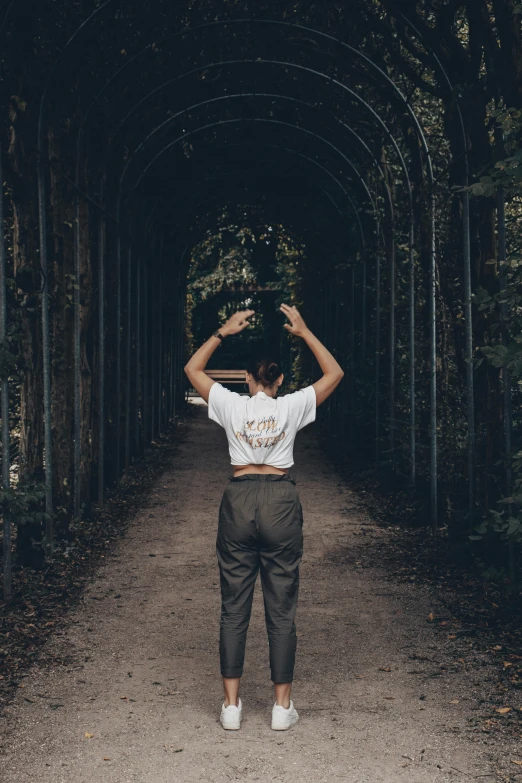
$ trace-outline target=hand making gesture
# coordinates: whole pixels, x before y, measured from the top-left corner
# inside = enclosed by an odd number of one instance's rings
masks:
[[[296,336],[304,337],[302,336],[309,330],[303,318],[295,306],[290,306],[286,304],[283,304],[279,307],[289,320],[291,324],[285,323],[284,326],[288,331]]]
[[[254,310],[244,310],[242,311],[238,311],[231,316],[219,330],[224,335],[231,335],[238,334],[252,324],[247,319],[251,317],[255,312]]]

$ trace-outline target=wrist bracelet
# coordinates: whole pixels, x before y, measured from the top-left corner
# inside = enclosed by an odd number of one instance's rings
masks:
[[[216,330],[212,335],[218,338],[222,341],[223,341],[224,337],[219,331],[220,330]]]

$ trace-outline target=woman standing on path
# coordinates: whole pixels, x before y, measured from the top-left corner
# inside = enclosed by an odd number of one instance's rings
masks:
[[[197,350],[184,368],[190,383],[208,404],[208,416],[226,430],[233,473],[221,499],[216,546],[222,598],[219,647],[225,697],[219,720],[225,729],[240,729],[242,706],[239,691],[255,583],[260,569],[269,644],[271,676],[275,689],[271,729],[286,730],[297,722],[298,714],[290,698],[296,651],[296,629],[294,620],[297,606],[300,562],[303,550],[303,516],[299,495],[288,469],[293,465],[293,445],[296,433],[316,418],[316,407],[326,400],[342,379],[344,372],[332,355],[306,325],[297,308],[283,304],[280,308],[289,321],[283,325],[290,333],[303,339],[312,351],[324,373],[321,379],[296,392],[275,398],[284,378],[278,363],[268,358],[250,360],[246,374],[250,397],[230,391],[207,375],[204,370],[211,356],[224,338],[241,332],[250,325],[248,320],[256,311],[246,310],[237,312]]]

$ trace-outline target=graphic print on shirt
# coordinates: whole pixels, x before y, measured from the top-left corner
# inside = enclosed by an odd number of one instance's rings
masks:
[[[272,415],[270,416],[244,420],[242,432],[238,430],[234,433],[237,439],[247,443],[254,449],[263,448],[269,448],[273,446],[284,439],[286,434],[275,417]]]

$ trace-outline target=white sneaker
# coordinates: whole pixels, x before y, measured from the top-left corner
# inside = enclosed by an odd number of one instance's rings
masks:
[[[224,701],[223,703],[220,716],[220,722],[224,729],[231,730],[238,730],[240,727],[242,716],[242,702],[240,696],[238,699],[238,706],[232,705],[225,707]]]
[[[293,701],[290,701],[290,705],[288,709],[283,708],[283,707],[274,703],[272,714],[272,721],[271,728],[274,730],[287,730],[298,722],[299,716],[293,704]]]

